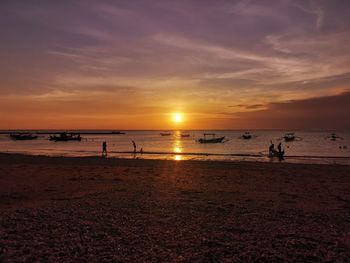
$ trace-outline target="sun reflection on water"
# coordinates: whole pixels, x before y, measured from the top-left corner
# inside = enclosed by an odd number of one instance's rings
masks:
[[[174,158],[174,160],[179,161],[183,160],[182,155],[175,155]]]
[[[173,143],[173,152],[178,154],[175,154],[174,156],[174,160],[178,161],[183,160],[183,156],[181,154],[183,151],[182,145],[182,141],[178,139],[175,139]],[[181,132],[180,131],[176,131],[175,134],[178,137],[180,137]]]

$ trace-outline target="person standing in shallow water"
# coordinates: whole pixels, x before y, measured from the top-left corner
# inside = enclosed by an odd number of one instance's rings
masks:
[[[282,147],[281,142],[280,142],[277,147],[279,153],[282,153]]]
[[[103,141],[102,146],[102,155],[103,157],[107,156],[107,145],[106,141]]]
[[[132,141],[133,146],[134,150],[134,153],[136,153],[136,145],[135,141]]]
[[[282,151],[282,143],[280,142],[277,147],[279,155],[279,160],[282,161],[284,160],[283,154],[284,156],[284,151]]]
[[[274,150],[274,143],[273,145],[272,141],[270,141],[271,143],[269,147],[269,153],[272,153]]]

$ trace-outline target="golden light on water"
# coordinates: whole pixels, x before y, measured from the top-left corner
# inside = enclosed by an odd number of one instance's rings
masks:
[[[182,159],[182,155],[175,155],[174,158],[174,160],[179,161],[183,160]]]
[[[181,161],[183,159],[181,153],[183,152],[182,145],[182,141],[180,140],[175,140],[173,146],[173,152],[178,154],[174,155],[174,160],[179,161]],[[180,131],[176,131],[175,134],[176,136],[180,136],[181,132]]]
[[[176,153],[182,153],[182,141],[177,139],[176,139],[173,144],[172,149],[173,147],[173,152]],[[177,132],[176,130],[175,135],[180,136],[181,133],[178,130]]]
[[[173,149],[175,153],[181,153],[182,151],[183,150],[179,147],[174,147],[174,149]]]

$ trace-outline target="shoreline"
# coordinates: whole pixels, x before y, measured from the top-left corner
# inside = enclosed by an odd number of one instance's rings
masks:
[[[50,157],[0,153],[0,261],[93,262],[109,261],[136,262],[226,262],[281,261],[285,262],[324,261],[348,262],[350,257],[350,166],[344,165],[247,162],[150,160],[142,159],[125,159],[94,157]]]
[[[244,159],[240,160],[238,159],[234,160],[224,159],[185,159],[177,160],[173,159],[151,158],[139,158],[141,154],[137,152],[135,157],[129,157],[111,156],[103,157],[98,155],[76,156],[64,155],[56,154],[58,155],[40,154],[21,153],[9,152],[0,152],[0,161],[2,157],[3,158],[10,157],[10,160],[13,161],[13,157],[21,158],[46,158],[51,159],[84,160],[88,159],[98,161],[96,160],[111,161],[111,162],[115,161],[117,162],[126,160],[124,161],[166,162],[176,162],[213,163],[242,164],[240,163],[251,164],[264,164],[297,165],[319,165],[342,166],[350,166],[350,164],[344,163],[319,163],[297,162],[280,161],[276,158],[271,161],[253,160],[255,159],[248,160]],[[147,153],[147,151],[145,155],[159,155],[163,154],[171,156],[180,155],[188,155],[211,156],[224,156],[247,157],[257,157],[256,155],[234,154],[200,154],[192,153],[188,154],[184,153]],[[349,159],[350,157],[344,157],[340,156],[334,157],[312,156],[287,156],[285,157],[293,158],[297,157],[298,158],[331,159]],[[109,152],[111,153],[134,154],[134,152]]]
[[[206,153],[192,153],[158,152],[142,152],[144,153],[129,151],[109,151],[109,156],[105,157],[96,154],[88,155],[67,155],[58,153],[56,154],[39,154],[24,152],[0,152],[0,155],[9,155],[28,156],[37,157],[60,158],[100,158],[104,159],[139,160],[148,160],[171,161],[184,162],[184,161],[207,162],[224,162],[233,163],[237,162],[239,163],[243,162],[252,163],[279,163],[292,164],[339,165],[350,166],[350,157],[344,156],[308,156],[286,155],[284,161],[280,161],[276,158],[269,158],[265,155],[249,154],[228,154]],[[185,157],[193,157],[195,158],[181,159],[175,159],[176,156]],[[160,156],[172,157],[174,158],[157,158]],[[230,159],[230,157],[237,158],[235,159]],[[129,156],[120,156],[124,154]],[[209,157],[208,160],[204,157]],[[251,159],[244,159],[246,158],[253,158]],[[213,157],[211,160],[210,157]]]

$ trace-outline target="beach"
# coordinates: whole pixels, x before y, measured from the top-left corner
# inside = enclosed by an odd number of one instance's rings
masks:
[[[251,162],[185,161],[105,158],[95,157],[51,157],[14,154],[0,154],[0,262],[40,261],[45,262],[281,262],[350,262],[350,166],[345,165]]]

